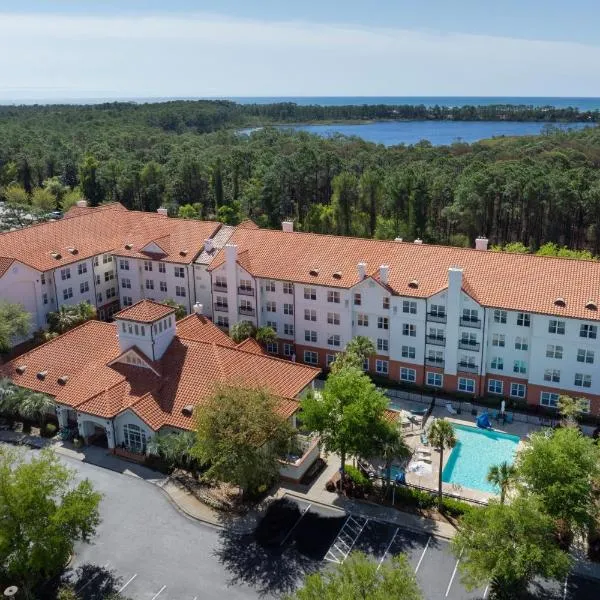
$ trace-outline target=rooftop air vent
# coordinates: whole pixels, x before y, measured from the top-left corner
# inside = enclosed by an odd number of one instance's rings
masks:
[[[21,365],[18,365],[16,368],[16,372],[21,375],[25,373],[26,369],[27,368],[25,364]]]
[[[78,249],[74,247],[70,247],[67,249],[69,253],[73,255],[77,255],[78,253]]]
[[[40,371],[37,373],[37,377],[38,379],[44,381],[48,373],[48,371],[46,370],[44,371]]]
[[[64,386],[68,382],[69,378],[70,377],[65,375],[63,376],[62,376],[57,379],[57,383]]]
[[[62,258],[61,254],[58,252],[52,252],[51,254],[54,259],[59,260]]]
[[[125,249],[130,250],[132,249],[133,245],[130,243],[126,243],[125,245]]]
[[[342,275],[343,274],[339,271],[333,273],[333,278],[338,280],[341,279]]]
[[[588,309],[593,311],[597,311],[597,305],[594,301],[590,300],[588,300],[585,306],[587,310]]]
[[[414,280],[414,279],[410,281],[408,285],[410,286],[408,287],[415,289],[419,287],[419,283],[418,280]]]
[[[566,302],[563,297],[559,297],[554,300],[554,304],[559,307],[564,307],[566,306]]]
[[[182,415],[183,415],[187,417],[191,417],[193,415],[194,407],[193,405],[185,405],[181,410]]]
[[[180,256],[181,256],[185,257],[188,253],[188,250],[186,249],[184,249],[179,252]]]
[[[317,269],[311,269],[309,272],[310,275],[315,277],[318,276],[319,272],[319,270]]]
[[[418,238],[414,240],[414,243],[417,244],[423,244],[423,243],[422,239]]]

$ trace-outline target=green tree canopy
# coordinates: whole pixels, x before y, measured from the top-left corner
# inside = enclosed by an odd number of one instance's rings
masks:
[[[48,317],[49,332],[61,334],[91,319],[95,318],[96,314],[96,308],[86,301],[71,305],[61,305],[58,311],[49,313]]]
[[[255,326],[251,322],[247,321],[239,321],[231,326],[230,331],[230,335],[233,340],[237,343],[239,343],[246,339],[254,336],[256,331]]]
[[[185,317],[187,313],[186,307],[180,304],[173,299],[169,298],[162,301],[162,303],[175,309],[175,317],[176,321],[178,321]]]
[[[31,325],[31,317],[21,304],[10,303],[5,301],[0,300],[0,353],[8,351],[11,347],[14,339],[28,335]]]
[[[501,493],[500,499],[500,503],[504,504],[507,492],[515,484],[517,476],[517,471],[515,466],[505,461],[504,461],[498,465],[492,465],[489,469],[487,476],[488,481],[499,488]]]

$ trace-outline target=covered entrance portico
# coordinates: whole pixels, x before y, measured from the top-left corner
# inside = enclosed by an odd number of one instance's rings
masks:
[[[96,416],[84,413],[78,413],[77,418],[78,431],[85,444],[92,444],[97,445],[111,449],[115,448],[113,428],[113,424],[111,420],[107,420]]]

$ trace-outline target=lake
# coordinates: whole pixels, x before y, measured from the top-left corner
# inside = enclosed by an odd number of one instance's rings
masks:
[[[403,144],[415,144],[422,140],[427,140],[436,146],[441,145],[448,145],[458,141],[471,143],[483,139],[500,136],[513,136],[538,135],[547,124],[539,122],[470,121],[383,121],[363,124],[304,124],[280,126],[284,128],[290,128],[300,131],[304,131],[324,137],[329,137],[339,134],[350,136],[357,136],[367,141],[388,146]],[[555,126],[565,129],[580,129],[590,125],[583,123],[562,123]],[[241,133],[251,133],[252,130],[242,130]]]

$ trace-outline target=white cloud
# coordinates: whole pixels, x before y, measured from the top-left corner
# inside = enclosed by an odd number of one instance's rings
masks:
[[[481,95],[600,96],[600,47],[582,44],[405,30],[292,22],[284,23],[251,21],[204,14],[103,17],[0,14],[0,97],[155,96],[351,95]]]

